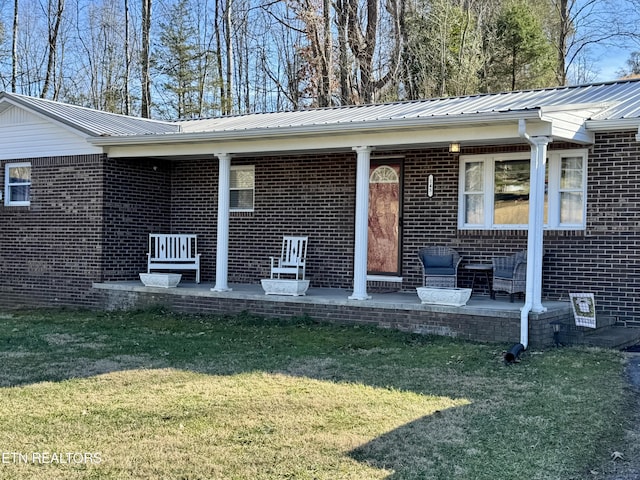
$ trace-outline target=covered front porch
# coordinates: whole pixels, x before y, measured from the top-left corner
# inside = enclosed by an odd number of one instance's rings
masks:
[[[162,305],[175,310],[191,313],[212,313],[231,314],[249,312],[270,317],[285,317],[306,316],[319,321],[377,326],[424,334],[434,334],[476,341],[517,343],[520,337],[522,298],[510,304],[508,296],[492,299],[487,295],[472,295],[466,305],[458,307],[442,305],[422,304],[415,291],[403,291],[384,293],[369,293],[370,299],[365,302],[350,298],[350,290],[310,287],[304,297],[266,295],[259,284],[230,284],[228,291],[218,292],[212,290],[213,284],[182,282],[175,288],[146,287],[139,281],[93,283],[93,287],[104,309],[131,309]],[[529,312],[529,344],[539,347],[553,343],[552,321],[558,320],[568,325],[573,321],[569,301],[546,301],[546,312]]]
[[[264,125],[247,132],[245,127],[192,130],[189,124],[179,134],[154,137],[101,138],[93,141],[121,168],[153,161],[151,171],[165,175],[168,194],[154,199],[168,213],[145,223],[131,239],[156,232],[197,234],[202,241],[204,279],[212,283],[191,287],[186,284],[172,291],[150,290],[137,283],[99,283],[96,287],[106,308],[128,308],[160,303],[185,311],[231,313],[247,311],[270,316],[306,315],[320,320],[370,324],[424,333],[435,333],[476,340],[540,345],[553,343],[551,320],[569,323],[569,304],[546,301],[563,297],[571,284],[557,271],[565,271],[566,257],[559,257],[565,237],[584,231],[586,148],[595,138],[583,125],[593,110],[536,107],[518,108],[438,115],[402,113],[391,121],[374,116],[363,122],[321,121],[326,112],[315,112],[321,117]],[[422,305],[411,288],[423,282],[414,266],[418,250],[425,245],[454,246],[468,263],[489,263],[494,256],[526,250],[526,277],[525,302],[511,304],[475,296],[465,307]],[[304,298],[265,296],[257,282],[266,275],[264,258],[276,250],[275,240],[285,234],[310,237],[309,274],[313,286],[339,287],[343,290],[310,290]],[[369,213],[372,167],[383,161],[398,164],[398,210],[392,213],[397,231],[389,256],[399,260],[395,268],[372,268],[369,256]],[[545,224],[545,208],[548,147],[553,142],[558,145],[553,192],[557,207],[561,198],[559,182],[562,158],[577,158],[579,185],[569,193],[576,199],[577,222],[560,228],[559,206],[553,210],[552,228]],[[520,195],[527,205],[513,219],[494,221],[495,176],[486,165],[513,160],[514,153],[525,167]],[[129,250],[132,262],[126,263],[120,241],[114,241],[105,257],[113,264],[113,272],[98,278],[115,280],[135,278],[139,248]],[[368,280],[371,274],[386,275],[408,293],[374,293]],[[239,187],[231,177],[242,171],[247,174],[246,204],[236,203]],[[542,238],[550,231],[557,246],[550,256]],[[508,157],[484,158],[507,151]],[[510,176],[502,187],[508,192]],[[121,223],[113,221],[115,232]],[[456,152],[447,147],[456,143]]]

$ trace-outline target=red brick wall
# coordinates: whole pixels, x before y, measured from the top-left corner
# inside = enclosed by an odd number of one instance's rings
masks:
[[[229,281],[233,283],[255,283],[269,275],[269,256],[279,256],[283,235],[309,235],[307,273],[314,286],[350,287],[352,283],[354,205],[355,197],[355,164],[350,155],[338,155],[233,159],[232,165],[255,165],[255,203],[253,212],[232,213],[230,218]],[[211,281],[215,279],[218,161],[206,160],[176,162],[173,167],[172,186],[172,230],[197,233],[202,257],[202,281]]]
[[[175,161],[171,167],[171,233],[198,234],[198,251],[201,255],[201,281],[213,281],[215,276],[216,238],[217,223],[218,161],[212,155],[211,159]],[[184,278],[193,280],[195,275],[189,272],[183,272]]]
[[[25,159],[32,163],[31,207],[0,207],[0,306],[76,305],[91,306],[95,304],[95,293],[91,288],[92,282],[108,280],[130,280],[146,269],[147,238],[150,231],[171,231],[170,203],[171,199],[170,163],[145,160],[111,160],[99,155]],[[4,177],[4,162],[0,162],[0,171]]]
[[[103,252],[104,262],[103,281],[138,279],[139,272],[147,272],[148,233],[171,233],[171,163],[164,161],[141,159],[107,159],[104,164],[105,174],[103,199],[104,205],[104,239]]]
[[[102,157],[97,155],[26,159],[32,163],[31,207],[7,207],[0,204],[0,305],[88,305],[92,303],[91,283],[101,279],[101,260],[103,231],[102,218],[103,207],[102,200]],[[6,162],[0,163],[0,175],[4,176],[4,166]]]
[[[596,134],[596,144],[590,149],[588,161],[587,198],[587,227],[585,231],[548,231],[544,233],[543,295],[547,298],[568,300],[568,292],[594,292],[598,312],[616,317],[618,321],[640,327],[640,301],[637,296],[640,283],[640,145],[635,140],[636,130],[624,133]],[[458,187],[458,163],[445,151],[410,152],[405,156],[404,212],[404,288],[419,285],[421,269],[414,256],[420,246],[432,244],[450,245],[458,250],[467,262],[491,262],[491,257],[508,253],[527,247],[527,231],[457,231]],[[429,174],[434,174],[435,194],[431,199],[426,196],[426,180]],[[469,277],[462,269],[458,284],[468,285]],[[467,150],[463,153],[485,153],[489,148]],[[550,144],[551,149],[570,148],[565,144]]]
[[[622,133],[596,133],[596,142],[590,151],[588,166],[587,226],[586,231],[564,236],[550,234],[545,237],[545,244],[549,255],[546,261],[545,292],[555,297],[572,292],[594,292],[597,310],[611,314],[629,325],[640,326],[640,300],[638,296],[640,284],[640,144],[635,140],[636,130]]]

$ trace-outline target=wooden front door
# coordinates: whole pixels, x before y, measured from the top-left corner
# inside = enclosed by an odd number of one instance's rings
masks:
[[[401,164],[398,160],[384,163],[377,162],[372,164],[370,169],[369,186],[368,246],[368,274],[400,275],[400,231],[401,221],[400,217],[401,207]]]

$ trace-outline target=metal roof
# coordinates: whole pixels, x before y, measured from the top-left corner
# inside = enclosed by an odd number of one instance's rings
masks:
[[[582,109],[586,106],[599,106],[597,120],[614,120],[640,118],[640,80],[625,80],[620,81],[585,85],[456,97],[448,97],[425,100],[372,105],[340,107],[283,112],[263,113],[179,122],[183,132],[225,132],[261,129],[283,129],[295,127],[310,127],[324,125],[351,124],[384,121],[397,121],[400,125],[403,120],[431,118],[446,118],[450,121],[456,118],[467,119],[476,115],[538,110],[544,113],[545,110]]]
[[[286,134],[287,129],[302,128],[311,132],[316,127],[349,125],[367,128],[367,124],[395,123],[399,126],[408,121],[425,119],[446,121],[451,124],[458,121],[467,123],[477,117],[492,115],[494,120],[500,118],[500,114],[538,111],[543,115],[547,111],[584,109],[587,105],[598,112],[590,119],[600,121],[640,120],[640,79],[631,79],[583,85],[433,99],[392,103],[252,114],[173,122],[159,121],[113,114],[52,101],[4,92],[0,93],[0,108],[4,99],[31,109],[93,136],[100,137],[117,137],[195,133],[214,133],[276,130]]]
[[[92,136],[150,135],[155,134],[174,133],[180,130],[179,125],[174,122],[165,122],[110,113],[44,99],[5,92],[0,92],[0,106],[3,99],[8,99],[11,103],[22,106],[53,119]]]

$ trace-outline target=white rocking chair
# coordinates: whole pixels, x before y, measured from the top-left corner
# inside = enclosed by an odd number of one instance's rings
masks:
[[[286,274],[295,275],[295,280],[304,280],[306,269],[306,257],[308,237],[283,236],[282,250],[280,258],[270,257],[271,261],[271,278],[280,278],[280,274]]]

